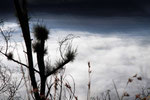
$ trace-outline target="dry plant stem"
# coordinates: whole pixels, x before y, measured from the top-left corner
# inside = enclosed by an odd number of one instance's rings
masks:
[[[54,84],[53,82],[49,87],[47,83],[48,91],[46,95],[46,100],[50,94],[51,95],[50,93],[51,89]]]
[[[113,83],[117,96],[119,100],[121,100],[117,89],[115,82],[113,80]]]
[[[72,90],[72,88],[68,81],[66,79],[67,83],[64,84],[68,90],[68,91],[70,94],[69,93],[70,97],[69,100],[70,100],[74,98],[76,100],[78,100],[77,96],[75,94],[75,82],[74,85],[74,90]],[[72,78],[72,77],[71,76],[71,78]],[[73,81],[74,83],[74,80]]]
[[[11,80],[11,79],[12,74],[8,68],[7,70],[4,66],[5,70],[2,70],[2,66],[0,64],[0,79],[1,83],[0,88],[0,94],[1,94],[7,91],[8,89],[7,88],[8,84]],[[7,71],[11,74],[9,75],[5,74],[8,72]]]
[[[109,89],[108,92],[108,100],[111,100],[110,93]]]
[[[72,75],[68,75],[72,78],[73,82],[74,90],[73,91],[74,97],[76,97],[75,94],[75,81]]]
[[[4,38],[4,39],[6,43],[6,49],[5,54],[7,54],[8,46],[8,42],[7,35],[6,37],[2,29],[0,28],[1,33]]]
[[[22,82],[23,78],[24,77],[22,77],[17,86],[16,83],[14,87],[10,87],[9,90],[9,95],[10,95],[8,99],[9,100],[13,100],[13,99],[16,94],[16,93],[20,86]]]
[[[63,76],[61,74],[60,79],[60,91],[59,100],[63,99],[62,98],[62,89],[63,85],[62,87],[63,81]]]
[[[54,100],[56,100],[56,94],[58,82],[58,78],[56,74],[55,78],[54,89]]]
[[[90,100],[90,93],[91,89],[90,91],[91,87],[91,68],[90,70],[91,66],[89,61],[88,63],[88,74],[89,78],[88,87],[87,100]]]
[[[26,89],[27,94],[28,98],[28,100],[30,100],[29,90],[28,87],[27,82],[25,77],[25,73],[22,65],[21,66],[21,71],[23,76],[22,76],[24,80]],[[19,55],[18,48],[15,49],[17,49],[17,53],[19,61],[21,62],[21,59]],[[26,55],[25,54],[25,56],[26,56]]]

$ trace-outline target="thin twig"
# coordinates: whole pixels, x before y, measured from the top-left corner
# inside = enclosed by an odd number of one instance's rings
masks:
[[[27,68],[29,68],[29,66],[27,66],[27,65],[20,62],[12,58],[9,59]],[[7,57],[9,56],[1,51],[0,52],[0,53]],[[39,73],[39,71],[35,69],[33,70],[38,73]]]
[[[117,94],[118,99],[121,100],[119,94],[117,90],[116,84],[115,83],[113,79],[113,84],[116,92]]]

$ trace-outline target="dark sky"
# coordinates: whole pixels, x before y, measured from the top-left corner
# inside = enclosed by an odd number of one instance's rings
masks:
[[[113,16],[114,15],[127,15],[125,14],[132,15],[150,15],[150,0],[28,0],[28,2],[30,10],[37,11],[53,12],[64,13],[81,14],[86,14],[90,15],[94,14],[99,15]],[[14,11],[13,2],[13,0],[3,0],[1,4],[0,2],[0,15],[7,14],[5,13],[10,13]]]

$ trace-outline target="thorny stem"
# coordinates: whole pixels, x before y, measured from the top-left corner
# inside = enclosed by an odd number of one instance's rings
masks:
[[[60,93],[59,100],[61,100],[62,94],[62,88],[63,80],[63,76],[61,74],[60,79],[60,84],[61,82],[60,87]]]

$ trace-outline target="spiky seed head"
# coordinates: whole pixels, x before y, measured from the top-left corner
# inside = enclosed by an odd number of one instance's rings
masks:
[[[59,59],[60,60],[56,61],[55,65],[57,69],[58,66],[59,67],[63,65],[64,61]]]
[[[65,55],[65,58],[70,61],[73,62],[77,54],[77,49],[73,50],[72,50],[71,46],[69,46],[67,51]]]
[[[48,38],[49,31],[45,26],[39,25],[35,25],[33,28],[34,32],[33,32],[36,39],[39,40],[47,40]]]
[[[13,56],[12,52],[10,52],[7,54],[7,58],[8,60],[12,60],[13,58]]]

